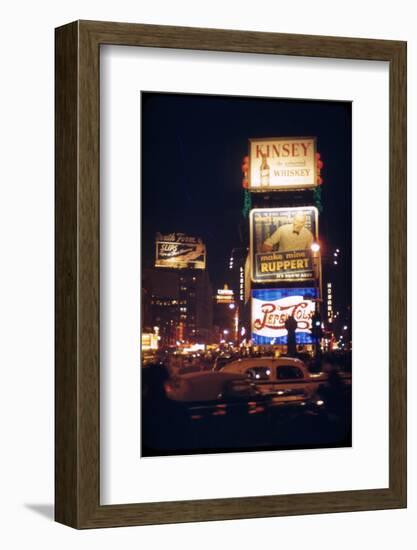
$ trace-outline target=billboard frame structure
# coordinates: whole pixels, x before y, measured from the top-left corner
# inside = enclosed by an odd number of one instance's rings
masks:
[[[255,256],[254,241],[254,224],[253,217],[254,213],[276,210],[284,210],[301,211],[309,209],[314,209],[315,218],[314,220],[315,224],[314,235],[314,242],[317,242],[319,232],[318,221],[319,217],[317,208],[314,206],[298,206],[296,207],[283,207],[261,208],[255,208],[250,211],[249,219],[250,223],[250,246],[249,250],[250,268],[250,278],[252,283],[259,284],[272,284],[285,285],[293,283],[301,284],[308,283],[320,284],[321,278],[321,257],[320,252],[314,253],[312,250],[312,257],[317,265],[316,266],[312,265],[313,277],[307,278],[299,278],[287,279],[283,278],[279,279],[275,277],[261,280],[255,278],[254,261]]]

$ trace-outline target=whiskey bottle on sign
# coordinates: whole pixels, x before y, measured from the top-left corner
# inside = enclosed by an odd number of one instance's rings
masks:
[[[261,187],[265,187],[269,186],[270,180],[270,167],[267,161],[267,155],[262,154],[262,159],[260,169],[260,181]]]

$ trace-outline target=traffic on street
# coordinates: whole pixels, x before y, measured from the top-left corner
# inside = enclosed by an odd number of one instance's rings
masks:
[[[351,445],[351,367],[349,354],[327,354],[318,361],[286,357],[276,358],[270,355],[240,356],[230,351],[226,354],[219,353],[213,360],[214,354],[165,354],[165,360],[148,364],[142,368],[142,456],[261,450],[279,450],[314,447],[347,446]]]

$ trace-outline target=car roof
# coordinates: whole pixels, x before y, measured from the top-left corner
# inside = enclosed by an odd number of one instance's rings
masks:
[[[286,366],[295,366],[303,368],[307,368],[304,362],[298,358],[284,357],[274,358],[276,357],[255,357],[253,358],[244,358],[233,361],[224,366],[221,372],[239,372],[243,371],[247,368],[265,366],[271,367]]]
[[[237,363],[244,365],[246,364],[250,364],[254,362],[272,362],[277,364],[277,365],[281,364],[285,364],[304,365],[304,363],[301,359],[289,357],[279,357],[279,358],[267,356],[268,357],[259,357],[241,358],[231,361],[230,365]]]
[[[199,383],[208,382],[206,383],[215,382],[222,382],[230,378],[240,377],[241,376],[234,373],[220,371],[201,371],[197,372],[194,372],[181,375],[181,378],[186,380],[190,382],[190,383],[194,382]]]

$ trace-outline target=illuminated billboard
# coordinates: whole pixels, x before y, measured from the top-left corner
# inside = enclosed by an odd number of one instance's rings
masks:
[[[219,289],[217,290],[216,299],[216,303],[219,304],[230,304],[234,303],[234,291],[228,288],[229,287],[225,284],[223,289]]]
[[[298,324],[295,333],[297,344],[313,344],[313,338],[311,333],[312,323],[312,317],[315,311],[315,304],[317,297],[317,288],[292,288],[290,289],[252,289],[251,339],[255,345],[278,345],[287,343],[287,331],[285,327],[285,321],[292,315]]]
[[[155,267],[161,267],[182,269],[184,268],[201,269],[205,269],[206,263],[206,249],[200,238],[189,236],[182,233],[172,233],[165,235],[157,232],[156,239],[156,252]]]
[[[250,238],[251,278],[253,282],[263,283],[267,282],[292,281],[297,282],[314,281],[319,277],[320,261],[318,253],[312,251],[311,246],[317,241],[318,227],[318,213],[316,207],[309,207],[273,208],[253,209],[250,213]]]
[[[155,350],[159,349],[158,348],[158,335],[154,333],[142,333],[142,351]]]
[[[281,190],[301,188],[311,188],[317,186],[316,159],[316,139],[312,137],[299,137],[295,138],[273,138],[249,139],[249,173],[248,184],[249,190],[254,192],[259,191]]]

